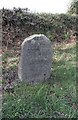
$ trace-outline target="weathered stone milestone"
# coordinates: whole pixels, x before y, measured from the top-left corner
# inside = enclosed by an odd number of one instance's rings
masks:
[[[19,64],[18,69],[18,74],[19,78],[21,81],[25,81],[27,83],[37,83],[42,82],[46,80],[50,77],[51,73],[52,59],[52,52],[51,43],[50,41],[45,35],[41,34],[37,34],[33,35],[29,37],[24,40],[21,46],[21,55]]]

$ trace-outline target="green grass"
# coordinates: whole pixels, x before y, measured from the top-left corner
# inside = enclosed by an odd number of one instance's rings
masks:
[[[76,79],[76,51],[75,44],[71,44],[67,45],[63,44],[64,45],[59,45],[54,47],[54,53],[52,69],[52,74],[50,78],[47,82],[38,84],[36,85],[29,85],[22,83],[18,83],[14,88],[14,94],[9,94],[8,92],[4,91],[3,96],[3,117],[8,118],[12,118],[16,117],[25,118],[29,117],[30,118],[76,118]]]

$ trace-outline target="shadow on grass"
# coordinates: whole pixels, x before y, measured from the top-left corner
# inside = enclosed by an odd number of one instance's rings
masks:
[[[64,61],[63,59],[59,61],[53,61],[52,72],[51,76],[49,80],[50,84],[54,84],[59,82],[63,82],[63,83],[67,81],[68,82],[69,81],[73,81],[71,82],[76,81],[76,68],[75,64],[71,64],[76,61],[71,61],[73,62],[69,61]]]

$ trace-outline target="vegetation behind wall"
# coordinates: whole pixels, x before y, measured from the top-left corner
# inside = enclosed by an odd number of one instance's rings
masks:
[[[16,43],[21,44],[24,39],[30,35],[34,34],[39,33],[45,34],[51,41],[55,41],[59,42],[64,41],[70,39],[71,36],[76,29],[76,21],[78,18],[78,16],[74,15],[64,14],[59,14],[43,13],[33,13],[29,12],[27,8],[25,9],[17,8],[13,8],[13,10],[5,9],[3,7],[2,11],[2,15],[3,21],[2,19],[3,36],[3,46],[13,47]]]

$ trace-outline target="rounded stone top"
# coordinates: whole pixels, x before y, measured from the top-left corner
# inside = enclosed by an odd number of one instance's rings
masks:
[[[44,40],[42,41],[48,42],[46,41],[50,42],[50,40],[43,34],[35,34],[33,35],[32,35],[26,38],[23,42],[21,46],[25,46],[24,45],[26,42],[31,41],[31,44],[34,44],[36,40]],[[40,38],[41,39],[39,39],[39,38]]]

